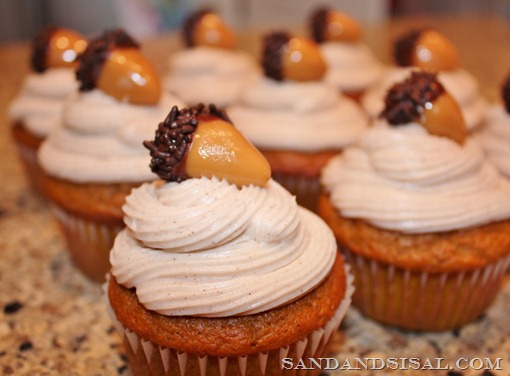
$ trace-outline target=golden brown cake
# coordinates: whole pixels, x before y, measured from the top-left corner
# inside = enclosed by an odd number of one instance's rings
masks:
[[[468,137],[460,109],[431,72],[415,72],[410,78],[392,87],[387,96],[383,117],[362,136],[357,146],[346,149],[343,154],[331,159],[323,170],[321,179],[324,189],[319,202],[318,213],[334,231],[340,249],[353,268],[356,288],[352,303],[366,315],[382,323],[407,329],[436,331],[456,328],[476,319],[488,308],[501,286],[505,271],[510,263],[510,204],[504,198],[510,196],[510,186],[485,159],[479,144]]]
[[[158,128],[154,141],[143,142],[152,155],[151,168],[164,180],[145,184],[131,191],[123,208],[127,227],[118,234],[110,254],[111,277],[105,288],[108,309],[123,339],[134,375],[165,375],[175,372],[188,375],[263,375],[294,374],[296,370],[283,370],[282,360],[286,358],[297,364],[300,359],[315,358],[326,354],[329,340],[346,312],[352,292],[351,278],[340,255],[332,232],[318,216],[296,204],[294,198],[271,178],[268,161],[237,130],[222,111],[211,105],[178,110],[176,106]],[[315,376],[321,370],[317,368],[304,372]]]

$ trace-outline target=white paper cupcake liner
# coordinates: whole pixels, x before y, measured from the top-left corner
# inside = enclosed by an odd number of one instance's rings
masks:
[[[109,253],[114,241],[115,237],[125,226],[120,223],[103,223],[90,220],[75,215],[52,203],[51,209],[64,234],[67,244],[67,248],[74,263],[83,273],[93,280],[101,282],[104,281],[104,275],[110,269],[109,258]]]
[[[320,191],[320,183],[318,178],[305,177],[274,173],[273,178],[288,190],[292,194],[296,196],[297,202],[300,205],[314,211],[316,210],[317,203]]]
[[[109,301],[107,292],[108,280],[103,286],[103,299],[107,312],[124,343],[127,352],[136,356],[137,362],[142,362],[142,370],[150,370],[151,375],[174,375],[170,369],[179,369],[180,375],[175,376],[207,376],[212,374],[222,376],[234,374],[244,376],[254,373],[249,367],[256,367],[255,373],[263,376],[275,373],[268,373],[269,365],[276,361],[279,365],[277,374],[285,374],[287,370],[283,369],[282,360],[288,357],[292,357],[293,363],[297,365],[299,359],[315,358],[325,352],[333,333],[337,330],[349,307],[354,290],[353,277],[350,273],[350,267],[347,263],[345,267],[347,282],[347,286],[344,298],[331,318],[323,327],[313,331],[301,340],[287,346],[265,352],[233,357],[203,356],[192,353],[182,352],[155,344],[141,337],[136,333],[125,327],[117,319]],[[300,370],[299,374],[308,375],[315,374],[321,370]],[[288,370],[294,373],[297,370]]]
[[[505,257],[498,261],[481,268],[471,271],[435,273],[411,271],[371,260],[350,252],[344,251],[347,261],[352,265],[352,269],[355,279],[356,290],[353,296],[353,305],[367,316],[385,324],[415,330],[428,330],[437,331],[455,328],[474,320],[479,317],[492,302],[500,287],[506,271],[510,264],[510,256]]]

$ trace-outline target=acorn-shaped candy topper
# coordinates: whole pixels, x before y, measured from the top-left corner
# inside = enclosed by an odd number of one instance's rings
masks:
[[[184,22],[182,31],[185,44],[188,47],[204,46],[228,49],[235,49],[236,45],[236,38],[234,34],[231,30],[222,20],[217,14],[210,10],[199,10],[189,15]]]
[[[87,46],[87,42],[85,38],[78,33],[72,30],[64,28],[60,28],[49,26],[40,31],[33,41],[31,63],[33,71],[41,73],[50,68],[75,68],[77,65],[77,58],[83,52]]]
[[[81,81],[80,91],[88,91],[97,88],[119,100],[137,104],[153,105],[157,103],[161,95],[161,85],[159,76],[151,62],[140,51],[139,44],[130,37],[125,31],[119,29],[104,32],[100,37],[90,41],[87,48],[80,57],[80,65],[77,71],[77,78]]]
[[[350,42],[357,42],[361,40],[362,34],[362,29],[358,22],[346,14],[326,7],[322,7],[315,10],[312,14],[310,20],[310,26],[313,39],[318,43],[329,42],[327,41]]]
[[[144,141],[144,146],[149,149],[152,158],[150,166],[152,171],[164,180],[180,182],[189,178],[198,178],[202,177],[224,179],[240,187],[251,184],[259,186],[263,186],[269,179],[271,175],[271,170],[268,162],[262,154],[249,142],[242,135],[232,124],[224,112],[219,110],[213,104],[208,107],[201,104],[191,108],[179,109],[175,106],[164,121],[159,124],[154,141]]]
[[[380,116],[384,118],[391,124],[396,126],[416,122],[420,124],[430,133],[436,135],[449,137],[460,144],[464,142],[468,134],[460,107],[454,99],[446,92],[444,88],[437,80],[435,73],[423,71],[411,72],[411,76],[404,81],[396,84],[389,90],[385,99],[385,108]]]
[[[501,89],[501,92],[503,103],[507,112],[510,113],[510,74],[503,82]]]
[[[291,37],[287,32],[274,32],[265,36],[263,40],[262,65],[266,76],[278,81],[284,80],[307,81],[320,80],[326,72],[326,65],[317,44],[313,40],[305,38]]]
[[[401,66],[412,66],[434,71],[446,71],[456,69],[460,67],[460,61],[457,49],[446,37],[436,31],[429,29],[410,31],[395,42],[394,57],[397,64]]]

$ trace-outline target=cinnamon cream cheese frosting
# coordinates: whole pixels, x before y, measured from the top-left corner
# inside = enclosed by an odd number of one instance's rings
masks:
[[[333,158],[322,172],[321,182],[329,193],[332,202],[344,217],[363,219],[380,228],[408,233],[422,233],[447,231],[461,229],[510,218],[510,185],[485,158],[477,141],[468,138],[462,145],[446,137],[431,135],[420,125],[412,123],[396,127],[390,125],[384,120],[380,120],[364,134],[357,145],[346,149],[343,154]]]
[[[26,78],[21,91],[11,104],[9,110],[9,114],[12,119],[22,121],[25,127],[31,132],[39,137],[43,137],[47,136],[49,132],[61,122],[61,116],[64,105],[69,96],[78,90],[79,84],[75,77],[75,71],[71,68],[53,68],[48,69],[41,73],[30,73]]]
[[[169,316],[188,315],[210,317],[220,317],[258,313],[289,303],[316,287],[328,275],[336,256],[336,243],[331,231],[316,215],[298,206],[292,196],[272,179],[263,187],[251,185],[238,188],[224,180],[201,178],[193,178],[180,183],[169,182],[162,185],[157,182],[143,184],[128,196],[124,207],[126,228],[117,238],[110,255],[112,274],[121,285],[135,289],[139,301],[148,309]]]
[[[97,89],[88,92],[76,93],[69,101],[64,110],[62,124],[55,129],[41,146],[38,157],[42,167],[53,176],[77,182],[98,182],[102,183],[119,182],[136,182],[157,178],[147,169],[150,159],[141,142],[152,135],[154,123],[164,116],[172,106],[181,103],[178,99],[168,94],[163,95],[156,105],[137,105],[124,101],[119,101]]]
[[[339,94],[336,89],[320,81],[297,82],[289,80],[283,81],[277,81],[264,77],[244,92],[241,98],[241,104],[228,107],[228,114],[238,129],[252,142],[258,147],[262,149],[297,150],[306,152],[341,148],[355,141],[368,124],[368,119],[362,110],[354,101]]]
[[[509,114],[502,104],[495,104],[489,108],[485,116],[484,128],[477,134],[477,138],[481,143],[489,160],[496,166],[501,173],[510,178],[510,116]]]

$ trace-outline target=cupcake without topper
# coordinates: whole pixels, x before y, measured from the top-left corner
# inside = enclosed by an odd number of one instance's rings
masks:
[[[198,178],[202,177],[224,179],[239,187],[252,184],[262,186],[268,181],[271,175],[271,170],[268,162],[257,149],[250,144],[232,124],[224,112],[218,109],[213,105],[205,106],[201,104],[194,107],[180,110],[175,106],[164,121],[159,124],[154,141],[144,141],[144,146],[150,150],[152,158],[150,168],[163,180],[180,182],[189,178]]]
[[[161,85],[159,77],[153,65],[141,52],[137,42],[121,29],[105,31],[99,38],[93,39],[80,58],[81,62],[77,72],[77,77],[81,82],[80,91],[89,91],[97,87],[107,94],[119,100],[124,100],[134,104],[144,104],[148,105],[155,104],[159,101],[161,94]]]

